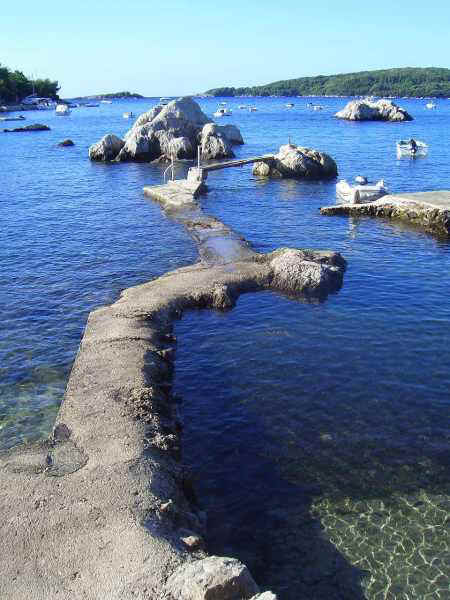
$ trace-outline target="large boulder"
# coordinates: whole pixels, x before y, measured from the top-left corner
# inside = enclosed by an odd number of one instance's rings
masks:
[[[396,122],[403,121],[409,121],[414,118],[404,109],[399,107],[391,101],[383,99],[374,102],[367,100],[352,100],[340,111],[335,114],[337,118],[355,121],[373,120],[382,121],[392,121]]]
[[[206,160],[218,158],[225,158],[234,156],[231,146],[231,143],[226,135],[225,128],[217,125],[214,123],[209,123],[204,126],[200,134],[201,157]]]
[[[212,556],[182,565],[168,579],[165,590],[165,599],[170,600],[247,600],[255,596],[259,591],[258,587],[246,566],[234,558]]]
[[[121,150],[125,142],[113,134],[109,134],[104,136],[101,140],[89,148],[89,158],[94,161],[109,161],[114,160]]]
[[[253,169],[253,174],[259,176],[270,177],[301,178],[315,180],[329,179],[337,176],[337,166],[334,160],[327,154],[311,149],[291,144],[287,144],[280,147],[278,154],[275,154],[273,158],[263,162],[255,162]]]
[[[162,157],[173,157],[177,159],[193,159],[197,154],[197,146],[201,145],[203,157],[208,159],[234,156],[231,148],[231,144],[242,144],[243,140],[238,128],[234,125],[216,126],[202,111],[197,103],[190,96],[169,102],[166,106],[157,106],[139,116],[131,128],[125,135],[122,145],[112,159],[119,161],[146,161],[158,159]],[[94,156],[100,155],[93,150],[97,145],[93,145],[88,154],[94,160],[103,160]]]

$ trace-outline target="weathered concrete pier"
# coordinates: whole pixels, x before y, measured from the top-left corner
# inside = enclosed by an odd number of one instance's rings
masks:
[[[337,215],[362,216],[372,216],[402,221],[421,228],[428,232],[444,237],[450,237],[450,191],[446,190],[437,191],[395,194],[387,195],[374,202],[358,204],[338,204],[320,209],[321,214],[333,216]]]
[[[271,592],[260,593],[247,567],[234,558],[208,556],[204,543],[205,517],[190,492],[191,484],[180,459],[182,422],[176,401],[171,392],[176,341],[171,325],[186,310],[197,308],[232,309],[240,294],[268,289],[313,302],[340,288],[346,261],[336,252],[281,248],[265,255],[253,251],[248,243],[220,221],[203,213],[194,197],[203,185],[203,174],[193,171],[190,180],[150,188],[151,194],[161,202],[170,216],[185,226],[199,247],[200,262],[168,273],[153,281],[125,290],[113,305],[94,310],[89,317],[52,435],[46,441],[0,453],[0,512],[2,519],[0,542],[0,598],[11,600],[211,600],[277,600]]]

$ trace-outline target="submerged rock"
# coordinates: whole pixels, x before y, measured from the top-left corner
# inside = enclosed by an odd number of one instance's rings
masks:
[[[167,581],[165,592],[167,600],[248,600],[258,594],[259,590],[247,567],[235,558],[212,556],[207,558],[184,564],[175,571]]]
[[[35,123],[37,124],[32,124],[22,127],[7,129],[2,130],[5,132],[17,132],[38,131],[49,131],[50,127],[46,125]]]
[[[102,152],[98,152],[96,148],[101,142],[92,146],[89,150],[89,157],[93,160],[142,161],[149,161],[165,157],[173,157],[177,159],[194,159],[197,154],[197,146],[201,145],[203,157],[208,159],[230,157],[234,156],[231,145],[244,143],[238,128],[233,125],[219,126],[211,122],[210,118],[202,112],[199,105],[190,97],[185,97],[171,102],[165,106],[157,106],[139,116],[133,126],[125,135],[121,147],[115,146],[107,156],[113,156],[106,159],[102,157]]]
[[[271,177],[302,178],[314,180],[327,179],[333,178],[337,176],[337,167],[335,161],[327,154],[311,149],[291,144],[287,144],[280,147],[278,154],[274,155],[273,159],[267,161],[254,163],[253,174],[258,176]]]
[[[113,134],[109,134],[104,136],[101,140],[89,148],[89,159],[96,161],[110,161],[115,158],[123,147],[125,142]]]
[[[381,99],[375,102],[367,100],[352,100],[340,111],[335,114],[337,118],[356,121],[372,120],[391,121],[397,122],[402,121],[409,121],[414,119],[405,109],[399,107],[391,101],[385,99]]]
[[[66,139],[61,142],[58,143],[58,146],[64,147],[73,146],[75,145],[73,141],[70,139]]]

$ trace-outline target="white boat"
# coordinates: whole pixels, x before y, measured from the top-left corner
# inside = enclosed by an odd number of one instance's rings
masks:
[[[25,117],[21,115],[20,116],[0,117],[0,121],[20,121],[25,120]]]
[[[159,101],[159,105],[164,106],[165,106],[169,103],[170,99],[171,98],[165,97],[161,97]]]
[[[112,101],[110,100],[101,100],[100,102],[104,104],[112,104]]]
[[[312,107],[314,111],[318,111],[323,110],[323,107],[320,105],[313,105],[313,107]]]
[[[398,158],[405,157],[422,157],[426,156],[428,152],[428,148],[427,144],[421,141],[417,140],[399,140],[396,145]],[[411,142],[415,141],[415,145]]]
[[[336,185],[336,194],[338,199],[344,203],[353,204],[357,204],[375,201],[376,200],[389,193],[383,179],[374,184],[364,183],[358,183],[364,181],[368,181],[364,178],[358,177],[354,179],[357,183],[355,185],[351,185],[345,180],[340,180]]]
[[[284,105],[288,108],[290,108],[294,107],[294,104],[293,103],[287,103]]]
[[[127,119],[132,118],[134,117],[132,116],[134,116],[132,112],[126,112],[124,113],[123,114],[123,118]]]
[[[56,107],[55,111],[56,115],[61,116],[66,116],[70,115],[71,112],[68,105],[66,104],[57,104]]]
[[[252,112],[256,112],[258,109],[255,107],[253,106],[249,108],[249,111]]]
[[[212,114],[216,117],[231,116],[232,112],[232,110],[226,108],[220,107]]]
[[[99,103],[91,102],[92,103],[87,103],[83,105],[86,107],[99,107]]]
[[[249,108],[245,105],[239,105],[239,107],[237,108],[241,109],[245,109]]]
[[[427,109],[436,109],[436,105],[437,106],[434,102],[429,102],[425,105]]]

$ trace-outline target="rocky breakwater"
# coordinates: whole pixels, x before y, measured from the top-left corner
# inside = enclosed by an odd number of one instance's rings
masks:
[[[335,114],[336,118],[354,121],[390,121],[395,122],[410,121],[414,119],[407,111],[389,100],[381,99],[375,102],[364,99],[362,100],[352,100],[340,111]]]
[[[355,217],[362,216],[377,217],[401,221],[422,229],[437,236],[446,238],[450,237],[450,191],[442,191],[411,193],[388,195],[374,202],[358,204],[342,204],[320,208],[321,214],[330,216],[347,215]]]
[[[198,146],[201,146],[202,158],[207,159],[234,157],[232,145],[244,143],[238,127],[232,125],[220,126],[213,123],[209,117],[202,112],[199,105],[189,96],[169,102],[166,106],[157,106],[139,116],[133,126],[122,139],[112,134],[108,134],[89,148],[89,159],[96,161],[148,161],[172,158],[177,159],[193,159],[197,156]]]
[[[201,260],[144,284],[125,290],[114,304],[97,309],[90,314],[51,438],[0,454],[2,533],[0,537],[0,597],[12,600],[88,600],[249,600],[276,600],[271,592],[261,593],[245,565],[230,557],[208,556],[204,545],[205,516],[196,500],[189,474],[181,461],[182,420],[179,408],[180,400],[171,394],[176,344],[172,325],[186,310],[203,308],[223,310],[232,308],[241,293],[270,289],[307,301],[323,298],[341,286],[346,262],[337,252],[281,248],[266,255],[252,251],[248,244],[219,221],[202,214],[200,206],[169,208],[174,217],[185,225],[199,246]]]
[[[262,177],[287,178],[301,178],[313,180],[330,179],[336,177],[338,173],[336,163],[328,154],[311,149],[291,144],[287,144],[280,147],[279,152],[272,157],[263,162],[256,162],[253,167],[253,174]]]

